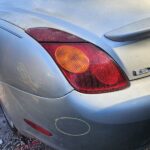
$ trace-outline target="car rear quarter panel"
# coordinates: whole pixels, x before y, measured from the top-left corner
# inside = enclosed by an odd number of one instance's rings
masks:
[[[66,80],[50,56],[44,49],[40,44],[28,36],[23,30],[3,21],[0,21],[0,76],[0,81],[5,83],[25,92],[26,92],[40,96],[45,97],[49,97],[53,98],[60,97],[66,94],[71,91],[72,91],[72,88]]]

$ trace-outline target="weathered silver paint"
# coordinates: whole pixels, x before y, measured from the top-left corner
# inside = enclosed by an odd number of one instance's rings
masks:
[[[106,149],[110,146],[108,142],[102,140],[105,139],[109,139],[108,134],[119,142],[124,141],[124,137],[120,138],[120,141],[117,138],[122,135],[123,137],[124,132],[128,132],[128,139],[130,137],[129,135],[134,133],[132,131],[128,131],[130,125],[134,124],[134,130],[137,130],[135,135],[139,134],[142,138],[142,134],[146,135],[145,131],[149,132],[145,126],[136,129],[137,122],[143,122],[150,119],[150,100],[150,94],[149,90],[150,86],[150,77],[135,81],[132,81],[130,88],[120,91],[115,92],[96,95],[84,94],[79,93],[74,91],[67,95],[63,97],[55,99],[56,98],[45,98],[30,94],[26,93],[6,84],[2,83],[1,84],[3,87],[3,93],[1,96],[2,101],[8,111],[14,122],[17,128],[22,132],[31,135],[35,136],[44,142],[55,148],[60,149],[75,149],[80,148],[80,144],[82,145],[84,140],[89,142],[85,146],[90,147],[90,139],[91,133],[94,137],[94,139],[101,139],[101,142],[97,142],[97,149],[105,147]],[[62,134],[58,132],[55,126],[55,120],[64,116],[78,118],[84,120],[90,124],[91,128],[89,134],[76,138],[71,138],[66,135]],[[28,127],[23,121],[24,118],[27,118],[33,121],[49,130],[53,133],[53,137],[49,138],[45,136],[40,134],[31,128]],[[118,129],[125,125],[127,127],[121,132],[117,134],[113,133],[116,125]],[[134,137],[134,141],[137,141],[138,136]],[[117,145],[120,147],[124,147],[126,145]],[[110,139],[109,143],[113,144]],[[144,133],[139,133],[140,130]],[[108,125],[111,128],[107,128]],[[92,150],[91,148],[88,149]]]
[[[148,39],[141,40],[137,42],[127,45],[119,47],[114,48],[115,51],[120,58],[122,58],[122,61],[126,69],[127,68],[128,68],[127,73],[131,80],[141,78],[150,75],[150,72],[148,72],[145,74],[141,74],[137,76],[134,76],[133,71],[142,69],[149,68],[150,66],[150,38],[146,38]]]
[[[119,28],[109,32],[105,34],[105,38],[106,37],[109,39],[120,42],[129,41],[139,40],[143,38],[149,37],[150,33],[150,18],[145,18],[147,19],[138,20],[140,21],[134,22],[132,23]]]
[[[105,33],[109,31],[139,20],[149,17],[149,13],[150,3],[148,0],[134,0],[130,1],[110,0],[101,1],[103,0],[75,0],[77,1],[71,0],[44,0],[46,1],[40,0],[29,0],[28,2],[25,0],[18,0],[20,1],[14,0],[15,1],[9,0],[1,0],[0,5],[1,17],[6,19],[24,28],[47,25],[50,26],[56,24],[54,27],[60,27],[58,26],[64,27],[64,24],[58,24],[52,21],[60,20],[59,19],[69,23],[73,24],[89,31],[100,37]],[[47,16],[54,18],[53,19],[50,24],[47,19],[41,18],[39,14]],[[22,10],[20,14],[20,10]]]
[[[55,119],[55,127],[57,130],[59,132],[63,134],[68,136],[75,137],[85,136],[85,135],[90,133],[91,129],[90,125],[88,124],[89,123],[79,118],[67,117],[63,117],[65,116],[58,118]]]
[[[1,20],[0,22],[2,27],[3,26],[11,30],[18,34],[19,34],[20,37],[16,36],[10,32],[5,30],[2,28],[0,28],[0,62],[0,66],[1,70],[0,73],[1,79],[0,81],[8,84],[26,92],[40,96],[54,98],[63,96],[73,90],[73,89],[66,80],[56,65],[53,60],[49,55],[42,47],[40,44],[39,44],[29,36],[22,30],[21,29],[17,30],[15,26]]]
[[[122,61],[125,57],[119,57],[112,49],[119,44],[119,46],[130,43],[123,43],[125,42],[120,43],[110,41],[104,38],[104,34],[115,29],[119,28],[132,23],[149,18],[149,14],[150,2],[147,0],[126,1],[114,0],[112,1],[108,0],[103,1],[101,0],[93,0],[95,1],[87,0],[77,0],[72,2],[72,0],[64,0],[66,1],[58,0],[45,0],[47,1],[39,0],[37,1],[31,0],[26,3],[26,0],[20,0],[16,2],[9,0],[2,0],[0,3],[0,18],[1,18],[13,23],[22,28],[25,29],[32,27],[50,27],[60,29],[76,35],[84,39],[93,43],[102,48],[110,54],[121,67],[130,79],[134,79],[134,75],[130,76],[131,75],[130,71],[126,65]],[[137,62],[132,61],[135,65]]]
[[[140,66],[146,68],[149,63],[149,57],[148,53],[149,43],[146,48],[144,44],[149,42],[149,39],[141,41],[135,41],[131,43],[127,42],[114,42],[105,38],[104,34],[115,29],[144,18],[150,17],[150,2],[147,0],[126,1],[114,0],[97,0],[93,1],[89,0],[44,0],[31,0],[27,2],[26,0],[13,1],[9,0],[0,0],[0,18],[7,20],[9,22],[13,23],[19,27],[10,24],[0,20],[0,24],[3,28],[0,29],[0,98],[15,125],[21,133],[34,136],[51,146],[57,149],[76,150],[86,149],[87,150],[93,150],[124,149],[128,149],[128,145],[137,146],[134,143],[146,140],[150,132],[149,128],[150,122],[150,77],[132,81],[130,87],[121,91],[99,94],[83,94],[74,90],[66,80],[52,59],[38,43],[26,34],[22,29],[34,27],[49,27],[63,30],[78,36],[104,49],[118,64],[121,67],[131,80],[135,78],[130,74],[132,70]],[[78,137],[72,137],[62,134],[56,129],[55,120],[64,116],[67,117],[77,118],[85,121],[90,125],[91,129],[88,134]],[[24,118],[28,119],[51,131],[53,135],[51,138],[44,136],[28,126],[23,120]],[[137,55],[139,59],[135,59],[126,53],[122,55],[125,50],[130,54]],[[127,56],[131,59],[124,60]],[[135,50],[141,45],[141,49]],[[145,55],[147,59],[143,60]],[[132,67],[131,62],[134,63]],[[15,35],[16,33],[20,38]],[[134,47],[134,52],[132,51]]]

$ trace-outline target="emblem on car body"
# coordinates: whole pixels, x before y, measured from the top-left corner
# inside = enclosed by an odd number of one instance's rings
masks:
[[[150,73],[150,66],[149,68],[139,69],[133,71],[133,75],[136,76],[142,75],[145,74]]]

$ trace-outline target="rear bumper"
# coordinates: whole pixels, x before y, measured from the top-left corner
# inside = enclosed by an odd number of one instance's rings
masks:
[[[63,97],[57,99],[53,99],[40,97],[21,91],[10,86],[2,83],[3,91],[1,95],[2,101],[6,107],[13,120],[18,128],[25,133],[32,135],[38,138],[49,145],[57,149],[76,150],[85,150],[83,149],[90,150],[99,150],[99,149],[106,150],[110,149],[118,150],[122,149],[128,150],[133,149],[142,143],[148,140],[150,136],[150,77],[149,77],[131,82],[131,86],[128,88],[123,90],[110,93],[96,94],[83,94],[76,91],[73,91]],[[53,133],[53,137],[47,137],[41,134],[28,126],[23,120],[25,118],[31,120],[36,123],[45,128]]]
[[[130,87],[126,89],[119,91],[109,93],[97,94],[91,95],[93,94],[82,94],[75,91],[69,94],[66,98],[72,107],[84,117],[95,122],[103,123],[108,124],[117,124],[132,123],[150,119],[150,77],[149,77],[138,80],[132,81]]]

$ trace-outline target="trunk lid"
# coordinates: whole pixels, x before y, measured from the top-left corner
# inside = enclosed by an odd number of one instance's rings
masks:
[[[61,29],[77,35],[79,31],[81,31],[80,37],[89,37],[86,39],[97,45],[98,41],[102,42],[101,40],[104,35],[109,32],[121,27],[149,17],[150,17],[150,0],[138,0],[134,1],[128,0],[104,0],[93,0],[95,1],[87,0],[62,0],[49,0],[45,1],[41,0],[30,0],[27,4],[26,0],[13,0],[0,0],[0,18],[4,19],[17,25],[24,29],[35,27],[51,27]],[[130,80],[136,79],[150,75],[149,71],[150,63],[150,57],[149,53],[150,45],[150,39],[146,39],[133,43],[127,43],[127,45],[120,44],[120,47],[113,47],[108,39],[105,44],[110,46],[115,54],[118,56],[121,61]],[[82,30],[74,29],[75,26]],[[112,56],[116,61],[116,58]]]

